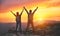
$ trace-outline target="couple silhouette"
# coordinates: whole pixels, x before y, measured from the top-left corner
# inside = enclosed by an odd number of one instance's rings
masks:
[[[29,11],[24,7],[22,8],[24,8],[19,15],[19,11],[18,13],[17,11],[15,15],[11,10],[11,12],[16,18],[16,32],[19,26],[19,32],[22,32],[21,23],[21,17],[24,10],[25,10],[28,16],[28,21],[26,30],[27,32],[31,23],[31,25],[34,32],[34,29],[33,20],[33,16],[36,11],[38,8],[38,6],[32,13],[32,10],[29,10]]]

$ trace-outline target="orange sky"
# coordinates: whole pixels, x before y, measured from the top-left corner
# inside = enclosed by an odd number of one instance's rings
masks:
[[[11,9],[15,14],[18,10],[18,12],[21,12],[23,8],[24,5],[27,9],[27,10],[32,9],[32,12],[38,5],[38,9],[34,15],[34,19],[35,23],[36,21],[49,20],[60,20],[60,0],[0,0],[0,22],[15,22],[15,18],[10,12]],[[22,22],[28,21],[27,20],[27,15],[25,11],[24,10],[22,17]]]

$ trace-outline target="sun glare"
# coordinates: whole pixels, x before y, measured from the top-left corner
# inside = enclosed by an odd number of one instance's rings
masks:
[[[43,21],[43,18],[40,18],[39,21]]]

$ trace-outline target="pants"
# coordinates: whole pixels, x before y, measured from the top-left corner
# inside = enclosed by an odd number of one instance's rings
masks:
[[[21,24],[21,22],[16,22],[16,32],[18,28],[20,32],[22,31]]]

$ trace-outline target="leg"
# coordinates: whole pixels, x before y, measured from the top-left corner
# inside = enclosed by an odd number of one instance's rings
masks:
[[[34,28],[33,22],[31,22],[31,24],[33,31],[33,33],[35,29]]]
[[[18,23],[16,23],[16,32],[17,34]]]
[[[21,23],[20,21],[19,26],[19,31],[22,32]]]
[[[28,30],[30,23],[29,21],[27,25],[26,31],[28,31]]]

